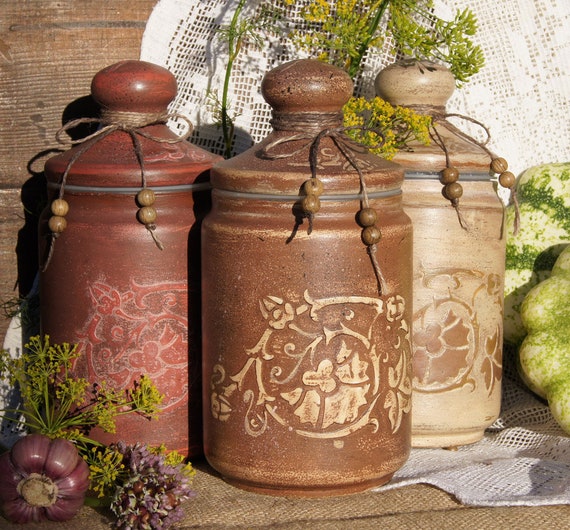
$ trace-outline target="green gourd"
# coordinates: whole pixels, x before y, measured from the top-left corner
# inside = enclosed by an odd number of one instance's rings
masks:
[[[521,318],[527,333],[519,349],[520,373],[530,389],[547,400],[554,417],[564,430],[570,435],[570,245],[562,251],[554,265],[550,277],[540,282],[529,291],[521,306]]]
[[[518,230],[515,230],[516,209],[513,203],[507,207],[505,225],[507,241],[506,246],[505,294],[504,319],[504,337],[506,342],[518,346],[526,334],[520,315],[521,305],[526,295],[533,286],[550,276],[550,271],[559,254],[570,242],[570,162],[546,164],[530,168],[523,173],[516,184],[516,190],[519,206],[520,219]]]

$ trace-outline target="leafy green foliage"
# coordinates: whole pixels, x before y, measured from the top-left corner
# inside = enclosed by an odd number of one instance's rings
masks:
[[[208,94],[209,106],[217,124],[222,130],[225,158],[231,158],[233,151],[234,135],[235,129],[234,122],[238,115],[232,112],[228,94],[234,65],[243,47],[247,43],[260,49],[265,43],[263,32],[278,32],[278,24],[283,15],[282,6],[263,3],[253,13],[248,15],[245,11],[247,0],[239,0],[229,25],[220,27],[218,31],[219,36],[228,46],[228,61],[226,67],[221,97],[216,90],[210,90]],[[292,0],[282,0],[277,3],[290,4]]]
[[[5,350],[0,356],[0,374],[19,388],[23,403],[21,410],[25,422],[30,431],[39,432],[52,438],[61,437],[69,439],[80,445],[94,443],[87,435],[92,428],[99,427],[108,432],[115,432],[115,418],[124,414],[134,412],[151,418],[156,416],[163,397],[147,377],[143,375],[135,384],[133,389],[120,392],[108,386],[105,382],[92,384],[85,379],[72,375],[73,362],[81,355],[76,346],[66,343],[51,345],[47,335],[42,339],[35,335],[26,346],[21,356],[13,359]]]
[[[307,23],[306,27],[292,32],[292,40],[299,48],[310,51],[324,61],[344,69],[353,79],[358,72],[361,62],[368,48],[372,46],[381,46],[384,37],[376,32],[389,2],[385,0],[338,0],[334,2],[323,0],[315,0],[305,5],[301,10],[301,16]]]
[[[362,61],[370,47],[378,47],[390,36],[394,54],[398,53],[420,60],[431,60],[447,64],[460,86],[484,66],[483,50],[471,41],[477,30],[476,16],[468,9],[458,10],[453,20],[447,21],[435,16],[433,12],[433,0],[313,0],[300,11],[307,26],[296,30],[292,33],[293,42],[300,48],[315,54],[325,61],[345,69],[353,79],[359,73]]]

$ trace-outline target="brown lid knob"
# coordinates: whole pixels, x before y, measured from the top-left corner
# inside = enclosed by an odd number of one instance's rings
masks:
[[[116,63],[101,70],[94,76],[91,86],[91,91],[94,98],[103,108],[111,111],[134,112],[149,114],[157,114],[165,112],[169,104],[175,97],[177,90],[176,79],[168,70],[152,63],[134,60],[128,60]]]
[[[446,105],[455,88],[455,79],[452,73],[444,66],[432,62],[410,60],[395,63],[381,70],[374,81],[377,95],[393,105],[410,106],[416,105],[442,107]]]
[[[352,80],[346,72],[339,68],[314,59],[301,59],[285,63],[268,72],[263,79],[261,86],[263,97],[274,110],[280,112],[339,112],[352,95],[353,89]]]

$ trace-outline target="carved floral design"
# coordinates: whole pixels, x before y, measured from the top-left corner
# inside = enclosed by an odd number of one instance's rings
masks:
[[[487,393],[491,395],[502,374],[502,336],[500,324],[502,320],[502,287],[500,279],[496,274],[485,274],[475,271],[452,269],[423,274],[416,287],[420,291],[429,290],[432,294],[432,302],[416,310],[413,323],[414,361],[414,390],[422,392],[439,392],[468,385],[474,388],[481,382],[480,372]]]
[[[78,343],[84,354],[78,361],[77,369],[85,370],[87,378],[92,381],[105,380],[117,389],[129,387],[142,374],[147,374],[165,397],[162,408],[166,410],[188,402],[188,364],[189,360],[187,290],[186,283],[166,283],[147,285],[140,285],[133,282],[130,290],[121,291],[102,281],[91,284],[89,291],[93,308],[86,328],[78,334]]]
[[[302,436],[332,438],[345,436],[367,425],[376,431],[379,427],[379,406],[387,409],[392,432],[399,430],[404,415],[411,409],[410,348],[408,326],[403,317],[405,306],[403,298],[394,296],[385,302],[375,298],[355,297],[336,297],[317,300],[306,294],[299,305],[276,296],[268,296],[260,301],[260,312],[267,326],[257,343],[245,352],[245,361],[238,373],[228,376],[222,364],[215,364],[211,378],[211,414],[219,421],[228,421],[242,402],[246,404],[244,423],[246,431],[253,436],[260,436],[274,420]],[[376,342],[379,331],[391,346],[381,350]],[[392,364],[385,381],[380,380],[382,363]]]

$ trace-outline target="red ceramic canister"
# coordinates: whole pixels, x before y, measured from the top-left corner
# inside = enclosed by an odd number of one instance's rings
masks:
[[[273,110],[273,131],[261,142],[239,156],[217,163],[212,170],[212,209],[202,224],[204,439],[205,455],[212,466],[229,482],[245,489],[276,495],[321,496],[355,492],[385,483],[406,460],[410,449],[411,351],[410,345],[412,229],[401,203],[402,169],[349,143],[343,133],[341,108],[352,94],[352,81],[344,71],[316,60],[299,60],[283,64],[267,73],[260,88]],[[381,232],[381,239],[370,248],[363,241],[366,226],[372,225]],[[376,219],[356,220],[362,209],[374,210]],[[380,293],[376,272],[383,276]]]
[[[94,137],[47,161],[45,169],[50,202],[40,222],[40,276],[41,330],[54,343],[78,343],[80,356],[74,366],[74,373],[93,383],[106,384],[119,391],[131,388],[141,375],[147,375],[164,396],[158,419],[149,420],[136,414],[119,416],[115,435],[95,429],[90,436],[105,443],[120,440],[130,443],[165,444],[167,448],[191,455],[201,454],[200,313],[200,222],[209,207],[209,168],[219,158],[177,137],[166,125],[167,107],[176,94],[176,80],[168,70],[150,63],[139,61],[124,61],[105,68],[96,74],[92,82],[92,95],[102,108],[102,127]],[[60,211],[58,199],[65,201],[66,207]]]

